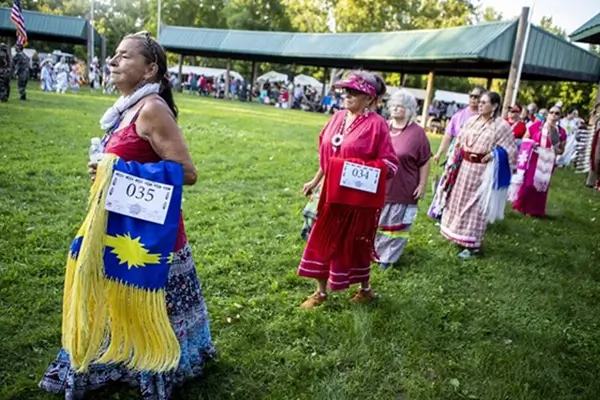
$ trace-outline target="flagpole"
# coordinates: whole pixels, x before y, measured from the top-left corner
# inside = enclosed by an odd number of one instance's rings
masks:
[[[90,22],[90,29],[91,41],[90,39],[91,47],[91,60],[89,60],[90,64],[93,59],[95,54],[95,47],[94,49],[95,43],[95,32],[93,23],[94,21],[94,0],[91,0]]]
[[[517,74],[515,83],[515,87],[511,101],[511,105],[517,104],[516,103],[518,96],[519,89],[521,77],[522,72],[524,64],[528,46],[528,42],[531,29],[532,21],[536,0],[533,0],[528,20],[527,27],[525,35],[523,48]]]
[[[158,41],[160,37],[161,19],[161,13],[162,9],[161,4],[161,0],[158,0],[158,4],[157,23],[157,34],[156,38]]]

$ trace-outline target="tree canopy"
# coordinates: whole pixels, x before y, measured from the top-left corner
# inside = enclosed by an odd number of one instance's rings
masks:
[[[186,26],[254,30],[315,32],[368,32],[442,28],[472,24],[480,22],[501,20],[504,16],[491,7],[482,8],[477,1],[465,0],[169,0],[162,2],[161,19],[164,24]],[[157,32],[158,0],[94,0],[94,23],[96,29],[107,37],[107,53],[112,53],[124,35],[141,30]],[[583,114],[589,111],[597,89],[591,84],[551,82],[521,82],[518,103],[525,104],[534,100],[542,107],[561,99],[567,109],[578,108]],[[23,9],[48,13],[90,17],[90,0],[21,0]],[[474,84],[485,84],[481,79],[450,77],[436,77],[435,86],[440,89],[465,92]],[[73,52],[81,57],[85,58],[85,49],[81,47],[33,42],[30,47],[47,51],[55,49]],[[551,16],[546,16],[540,21],[543,28],[559,36],[566,37],[566,32],[554,24]],[[423,88],[426,84],[426,77],[412,75],[405,78],[405,86]],[[188,63],[224,67],[225,60],[189,58]],[[235,61],[234,68],[247,77],[252,75],[250,63]],[[299,67],[294,72],[311,74],[320,79],[324,72],[321,68]],[[260,65],[260,70],[276,69],[282,72],[292,73],[292,66],[273,66],[266,63]],[[386,81],[393,85],[400,85],[400,74],[385,74]],[[506,81],[496,80],[492,89],[502,92]],[[12,1],[0,0],[0,7],[11,7]],[[174,63],[177,57],[170,55],[170,61]],[[594,46],[591,51],[599,51]]]

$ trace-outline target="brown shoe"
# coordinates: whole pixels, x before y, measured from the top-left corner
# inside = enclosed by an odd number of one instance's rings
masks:
[[[359,304],[372,302],[376,297],[374,292],[372,288],[368,290],[364,290],[361,288],[353,297],[351,300],[354,303]]]
[[[311,309],[317,307],[321,305],[325,302],[327,298],[327,294],[324,294],[318,291],[314,293],[305,300],[300,306],[300,308],[305,309]]]

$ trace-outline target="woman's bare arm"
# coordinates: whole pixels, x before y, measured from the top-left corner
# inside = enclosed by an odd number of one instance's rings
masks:
[[[137,132],[142,137],[148,140],[158,155],[165,160],[172,161],[182,165],[184,173],[184,184],[189,185],[193,185],[197,179],[197,172],[183,136],[168,106],[161,100],[156,97],[145,102],[136,123]]]

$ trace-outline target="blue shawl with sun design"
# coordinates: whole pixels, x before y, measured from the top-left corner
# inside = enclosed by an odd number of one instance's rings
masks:
[[[70,356],[73,368],[80,372],[86,371],[92,362],[107,363],[125,363],[128,368],[157,372],[166,371],[177,367],[180,355],[179,344],[170,324],[166,310],[165,292],[180,220],[183,182],[183,170],[181,165],[167,161],[145,164],[124,161],[113,155],[107,155],[99,165],[95,181],[91,189],[87,216],[70,248],[66,271],[63,307],[63,346]],[[133,193],[154,196],[152,188],[169,187],[168,194],[159,201],[167,215],[162,223],[152,222],[132,216],[141,213],[140,204],[130,204],[127,212],[108,212],[111,201],[108,195],[123,188],[117,184],[117,178],[126,180],[137,188]]]

